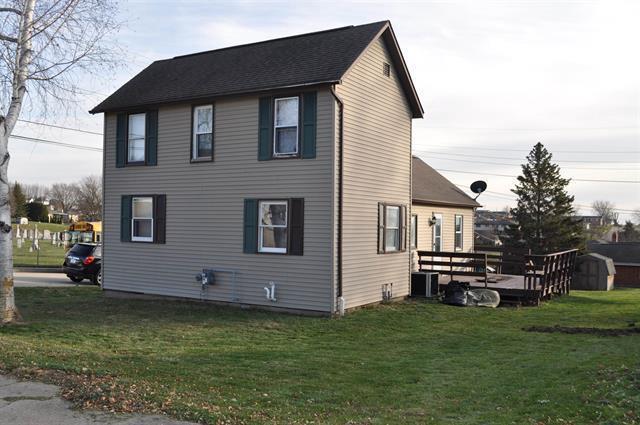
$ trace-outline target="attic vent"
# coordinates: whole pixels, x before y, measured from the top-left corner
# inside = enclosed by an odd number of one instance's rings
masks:
[[[387,77],[390,77],[390,64],[385,62],[383,64],[383,75]]]

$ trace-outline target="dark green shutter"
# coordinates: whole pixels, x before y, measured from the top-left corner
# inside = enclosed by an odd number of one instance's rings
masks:
[[[303,122],[302,141],[301,154],[302,158],[308,159],[316,157],[316,126],[317,104],[317,92],[310,92],[308,93],[304,93],[303,98]]]
[[[272,129],[273,125],[272,104],[272,97],[261,97],[259,101],[259,120],[258,155],[258,160],[262,161],[272,159]]]
[[[291,255],[303,255],[304,237],[304,199],[300,198],[295,198],[290,200],[289,234],[289,248],[288,253]]]
[[[244,199],[244,236],[243,253],[257,253],[258,215],[258,202],[254,199]]]
[[[132,208],[132,196],[128,195],[123,195],[121,198],[121,238],[120,236],[121,242],[131,242],[131,230]]]
[[[126,162],[127,128],[127,114],[123,113],[117,114],[116,137],[116,167],[119,168],[124,167]]]
[[[399,250],[401,251],[405,251],[406,249],[407,240],[406,231],[406,208],[405,206],[401,206],[399,211],[400,215],[400,243]]]
[[[378,205],[378,253],[384,253],[385,249],[384,243],[385,231],[385,208],[384,204],[380,203]]]
[[[146,114],[145,145],[145,159],[146,165],[150,165],[152,166],[157,165],[157,150],[158,128],[158,111],[148,111]]]
[[[159,244],[164,244],[166,240],[166,195],[155,195],[153,200],[154,234],[154,243]]]

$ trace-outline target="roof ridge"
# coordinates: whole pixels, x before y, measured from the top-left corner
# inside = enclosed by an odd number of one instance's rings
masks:
[[[215,49],[198,52],[182,55],[175,56],[164,60],[178,59],[227,50],[261,44],[271,42],[292,39],[331,32],[344,30],[369,25],[379,24],[387,21],[378,21],[359,25],[349,25],[335,28],[288,36],[275,38],[271,39],[248,43],[236,45]]]

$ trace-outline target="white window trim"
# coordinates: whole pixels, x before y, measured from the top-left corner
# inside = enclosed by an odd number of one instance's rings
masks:
[[[284,248],[270,247],[263,247],[263,228],[284,228],[288,229],[289,221],[289,206],[287,201],[277,200],[264,200],[258,202],[258,252],[263,253],[268,253],[287,254],[288,250],[288,246]],[[285,221],[285,225],[262,225],[262,218],[263,204],[276,205],[285,205],[286,209]]]
[[[457,214],[454,217],[454,251],[462,251],[464,246],[463,235],[464,222],[464,218],[463,215]],[[456,246],[456,237],[459,233],[460,235],[460,246]],[[460,228],[459,232],[456,228],[457,226],[457,221],[459,217],[460,221]]]
[[[131,227],[131,240],[138,242],[153,242],[154,219],[153,214],[153,197],[133,197],[131,205],[132,210]],[[151,200],[152,212],[151,217],[138,217],[134,216],[134,205],[137,200]],[[147,237],[134,236],[134,224],[135,220],[151,220],[151,236]]]
[[[418,231],[418,214],[411,214],[410,232],[410,236],[411,240],[410,243],[410,247],[413,249],[417,249]],[[414,221],[415,219],[415,223],[414,225]]]
[[[444,220],[443,215],[439,213],[433,214],[436,218],[436,223],[438,219],[440,222],[440,232],[438,238],[439,238],[440,246],[438,250],[436,250],[436,232],[437,224],[434,223],[433,227],[432,238],[432,250],[436,252],[442,252],[444,247],[443,244],[443,238]]]
[[[299,130],[300,108],[300,100],[299,96],[291,96],[293,97],[274,98],[273,131],[273,157],[287,157],[294,156],[298,155],[299,151]],[[285,126],[277,126],[277,114],[278,110],[277,105],[279,101],[295,99],[298,105],[298,113],[296,119],[296,130],[295,134],[296,134],[295,152],[280,153],[276,152],[277,128],[288,128],[293,127],[289,125]]]
[[[146,161],[146,113],[134,113],[127,116],[127,163],[142,163]],[[143,156],[142,160],[135,160],[131,159],[130,139],[130,126],[131,116],[143,115],[144,121],[144,134],[142,138],[141,138],[143,146]],[[133,139],[136,140],[141,140],[139,139]]]
[[[401,230],[401,219],[402,221],[401,213],[402,209],[396,205],[385,205],[384,211],[385,215],[385,222],[384,220],[385,228],[385,252],[399,252],[401,249],[401,243],[402,235],[400,234]],[[395,227],[389,226],[387,222],[388,214],[388,210],[391,208],[395,208],[398,212],[398,225]],[[386,232],[389,230],[397,230],[398,236],[397,241],[397,245],[391,247],[387,245],[387,241]]]
[[[213,103],[208,105],[201,105],[193,107],[193,115],[192,119],[193,123],[192,148],[192,159],[196,160],[198,159],[209,158],[213,156],[213,134],[214,130],[213,125]],[[197,136],[203,134],[212,134],[212,152],[211,156],[198,156]],[[197,115],[198,117],[198,110],[209,109],[211,110],[211,132],[198,132],[197,128],[198,126]]]

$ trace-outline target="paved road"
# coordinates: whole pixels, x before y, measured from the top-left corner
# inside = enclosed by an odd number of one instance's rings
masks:
[[[14,283],[16,287],[66,287],[75,286],[75,284],[69,280],[65,274],[61,273],[23,272],[16,272],[14,275]],[[89,280],[85,280],[81,284],[89,284]]]
[[[19,381],[0,375],[0,424],[25,425],[196,425],[189,422],[175,421],[162,416],[152,415],[120,415],[91,411],[72,410],[69,402],[61,399],[58,395],[60,388],[56,386],[30,381]]]

